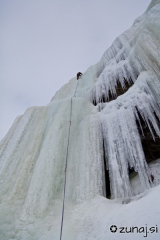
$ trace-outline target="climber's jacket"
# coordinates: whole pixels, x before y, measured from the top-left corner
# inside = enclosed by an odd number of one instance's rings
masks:
[[[79,79],[82,74],[83,73],[79,72],[77,74],[77,81]]]

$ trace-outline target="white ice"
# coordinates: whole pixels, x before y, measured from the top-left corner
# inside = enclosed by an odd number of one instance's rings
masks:
[[[124,226],[153,227],[157,225],[160,227],[160,215],[159,199],[160,195],[159,178],[160,166],[158,160],[149,166],[146,162],[136,121],[140,123],[140,115],[148,127],[154,140],[156,134],[160,137],[160,132],[157,120],[160,116],[160,0],[153,0],[145,13],[136,20],[132,27],[115,40],[113,44],[104,54],[99,62],[88,69],[79,80],[76,95],[73,99],[73,108],[67,174],[66,196],[64,217],[63,240],[91,240],[118,239],[129,240],[144,239],[143,233],[123,234],[110,232],[110,225]],[[65,164],[70,116],[70,99],[73,95],[78,81],[74,77],[58,91],[47,106],[39,107],[32,107],[26,110],[25,114],[17,118],[6,136],[0,143],[0,240],[59,240],[62,208]],[[112,199],[106,199],[106,188],[104,168],[104,154],[110,175],[111,193]],[[118,80],[125,91],[126,81],[130,86],[129,90],[119,97],[116,96],[116,88]],[[159,235],[151,232],[146,239],[159,240]],[[129,168],[133,168],[138,174],[132,178],[128,173]],[[155,182],[151,185],[149,181],[151,173],[155,175]],[[110,101],[109,92],[113,95],[115,100]],[[92,105],[95,100],[98,106]],[[105,98],[105,103],[101,102]]]

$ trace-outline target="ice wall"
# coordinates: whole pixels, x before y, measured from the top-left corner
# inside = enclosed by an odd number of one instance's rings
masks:
[[[139,133],[137,127],[137,120],[141,126],[141,130],[143,134],[143,129],[141,125],[139,114],[149,128],[152,135],[153,139],[155,139],[153,129],[160,138],[160,132],[155,113],[160,120],[160,111],[159,106],[154,97],[154,92],[149,88],[148,83],[154,79],[155,79],[155,76],[148,72],[142,72],[139,76],[134,85],[123,95],[119,97],[114,101],[107,103],[99,104],[101,109],[101,116],[103,129],[103,133],[105,145],[105,151],[107,162],[107,166],[110,174],[111,188],[112,198],[132,196],[132,192],[130,187],[130,183],[128,173],[129,169],[134,169],[137,173],[138,171],[143,190],[144,189],[149,188],[151,180],[150,179],[150,175],[143,150]],[[152,90],[157,88],[156,82]]]
[[[142,134],[144,134],[141,122],[141,118],[148,127],[155,141],[155,132],[160,138],[160,132],[158,124],[158,119],[160,120],[160,1],[153,1],[143,15],[137,19],[132,27],[115,40],[113,44],[104,54],[97,67],[98,73],[96,82],[90,91],[89,96],[90,101],[96,103],[100,110],[103,130],[103,135],[105,147],[105,153],[107,161],[107,166],[110,176],[112,198],[132,196],[128,174],[129,169],[134,169],[139,175],[143,189],[149,188],[151,184],[150,175],[143,150],[137,126],[137,121],[141,128]],[[119,83],[124,92],[122,96],[117,97],[117,89]],[[130,86],[129,90],[126,92],[127,85]],[[115,98],[116,100],[110,101]]]
[[[3,239],[8,239],[11,237],[9,233],[5,231],[5,224],[9,222],[13,229],[16,219],[20,219],[20,223],[25,222],[35,222],[40,218],[44,219],[54,206],[56,201],[62,201],[63,195],[64,176],[66,153],[67,147],[70,107],[70,98],[64,100],[51,102],[47,107],[33,107],[27,110],[24,115],[17,119],[10,131],[1,144],[0,194],[0,233],[3,233]],[[80,203],[85,200],[91,198],[97,194],[105,195],[104,179],[104,168],[102,158],[102,154],[101,143],[102,139],[100,122],[97,115],[97,111],[92,104],[84,99],[74,98],[73,103],[72,126],[71,133],[68,163],[67,180],[66,198],[70,204]],[[57,215],[62,213],[60,207]],[[14,232],[14,238],[19,237]]]
[[[143,133],[141,118],[147,124],[154,140],[155,133],[160,137],[160,132],[157,120],[160,118],[160,1],[152,1],[147,10],[141,17],[137,18],[132,27],[116,39],[110,48],[105,52],[100,61],[85,72],[79,81],[76,95],[73,99],[73,107],[71,132],[68,161],[64,227],[63,239],[94,239],[92,232],[100,233],[95,239],[105,239],[104,224],[101,229],[101,220],[106,221],[107,212],[103,213],[103,209],[97,210],[100,203],[109,211],[110,206],[115,204],[105,199],[105,195],[104,154],[106,161],[106,166],[109,172],[112,198],[128,199],[134,194],[131,187],[128,172],[130,168],[138,172],[142,190],[151,188],[150,174],[143,150],[137,126],[138,121]],[[23,116],[19,116],[6,136],[0,143],[0,239],[7,240],[24,240],[59,239],[62,204],[65,164],[70,116],[70,99],[73,95],[78,81],[74,77],[54,95],[50,103],[44,107],[30,107]],[[99,223],[95,219],[93,225],[90,211],[94,212],[95,205]],[[116,89],[119,82],[125,93],[118,97]],[[126,83],[131,87],[126,92]],[[97,222],[99,231],[94,227]],[[114,95],[115,101],[109,98]],[[91,203],[90,210],[88,213],[89,203]],[[85,219],[88,224],[85,226]],[[95,107],[92,102],[96,103]]]
[[[129,168],[139,173],[143,190],[144,189],[151,187],[151,181],[142,146],[140,137],[137,126],[137,121],[141,128],[142,134],[144,134],[140,117],[144,121],[149,128],[153,138],[155,141],[155,133],[160,136],[159,127],[157,121],[160,117],[160,113],[159,109],[160,105],[160,32],[160,1],[152,1],[144,14],[136,19],[132,27],[117,38],[108,50],[106,50],[101,59],[100,62],[88,69],[79,82],[78,96],[89,99],[92,103],[96,103],[100,112],[105,150],[105,154],[107,162],[107,169],[109,170],[112,196],[114,198],[131,196],[132,192],[130,185],[128,174]],[[61,99],[66,95],[71,96],[74,86],[73,84],[75,79],[72,79],[69,84],[63,87],[55,96],[52,100]],[[118,83],[124,91],[123,96],[117,97],[117,93]],[[128,85],[130,89],[126,92]]]

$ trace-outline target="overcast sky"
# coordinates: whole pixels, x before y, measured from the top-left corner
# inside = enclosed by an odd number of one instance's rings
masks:
[[[84,72],[89,66],[98,62],[106,49],[111,45],[115,38],[131,26],[136,18],[144,12],[149,4],[151,0],[0,0],[0,97],[0,140],[6,134],[13,122],[16,116],[23,114],[26,109],[31,106],[47,105],[57,90],[75,76],[78,71]]]

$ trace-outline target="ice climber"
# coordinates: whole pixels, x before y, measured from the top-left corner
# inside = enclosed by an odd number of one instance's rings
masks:
[[[79,72],[77,74],[77,81],[79,79],[82,74],[83,73]]]

